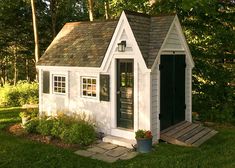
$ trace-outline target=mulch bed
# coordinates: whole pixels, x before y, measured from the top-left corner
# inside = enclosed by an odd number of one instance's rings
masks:
[[[46,144],[50,144],[56,146],[74,151],[81,149],[81,148],[82,147],[77,144],[69,144],[65,143],[59,139],[48,136],[44,136],[39,134],[35,134],[27,133],[24,129],[20,123],[16,123],[18,124],[10,125],[10,126],[6,128],[6,131],[13,135],[22,137],[30,140],[35,141]]]

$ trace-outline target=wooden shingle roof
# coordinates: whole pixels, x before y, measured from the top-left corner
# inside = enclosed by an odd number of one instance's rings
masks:
[[[50,66],[66,66],[89,67],[99,67],[101,64],[115,29],[118,21],[108,21],[104,22],[85,22],[67,23],[56,37],[43,55],[38,61],[37,65]]]
[[[66,66],[89,67],[100,67],[101,65],[115,29],[117,25],[118,21],[103,21],[101,22],[85,22],[67,23],[53,41],[44,54],[39,60],[37,65],[50,66]],[[151,68],[154,62],[173,21],[176,15],[166,16],[151,16],[134,12],[125,11],[125,14],[132,30],[136,40],[146,64],[148,68]]]
[[[132,30],[141,52],[146,64],[148,68],[151,68],[154,62],[166,36],[175,17],[175,15],[161,16],[151,16],[144,14],[134,13],[136,12],[125,11],[127,18]]]

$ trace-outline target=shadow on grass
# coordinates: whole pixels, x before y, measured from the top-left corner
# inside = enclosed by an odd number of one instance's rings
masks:
[[[13,107],[9,108],[0,108],[0,129],[2,129],[11,124],[18,122],[22,121],[21,120],[19,116],[19,114],[23,109],[19,107]]]

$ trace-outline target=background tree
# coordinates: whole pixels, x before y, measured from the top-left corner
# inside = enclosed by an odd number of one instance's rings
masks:
[[[35,5],[34,0],[31,0],[32,15],[33,25],[34,38],[35,44],[35,63],[37,63],[39,59],[39,44],[37,27],[36,14]]]

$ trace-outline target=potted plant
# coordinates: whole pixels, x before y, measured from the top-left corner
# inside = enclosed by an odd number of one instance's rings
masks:
[[[24,112],[20,112],[19,116],[20,116],[22,120],[22,124],[23,126],[29,121],[30,117],[30,115],[26,112],[28,111],[22,111]]]
[[[152,134],[150,130],[146,130],[148,131],[140,129],[135,132],[135,136],[137,143],[137,151],[141,153],[147,153],[151,151],[152,147]]]

